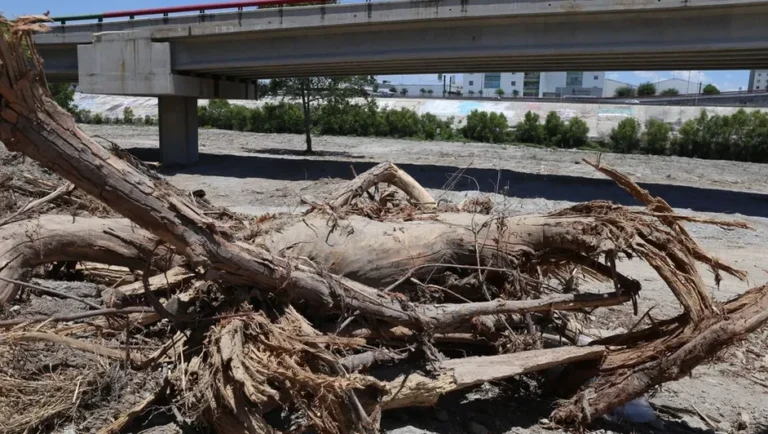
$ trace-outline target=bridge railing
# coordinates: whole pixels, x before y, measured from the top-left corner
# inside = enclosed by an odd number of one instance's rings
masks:
[[[250,1],[243,1],[189,5],[172,7],[129,10],[94,14],[63,16],[52,17],[52,21],[65,25],[67,22],[96,20],[102,23],[104,19],[119,18],[126,18],[131,20],[138,16],[160,15],[167,17],[171,14],[190,12],[198,12],[203,15],[207,11],[229,9],[236,9],[241,11],[247,8],[254,8],[302,4],[321,4],[332,3],[328,0],[254,0]]]

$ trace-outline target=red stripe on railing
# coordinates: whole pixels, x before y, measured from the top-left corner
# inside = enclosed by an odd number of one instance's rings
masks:
[[[102,17],[107,18],[129,17],[151,15],[164,15],[174,13],[213,10],[241,8],[248,7],[271,6],[290,4],[309,3],[326,3],[326,0],[259,0],[255,1],[248,1],[200,4],[173,7],[129,10],[104,13]]]

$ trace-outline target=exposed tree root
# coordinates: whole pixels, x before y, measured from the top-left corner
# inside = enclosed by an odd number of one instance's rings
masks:
[[[392,163],[381,164],[350,182],[328,203],[313,203],[307,215],[246,218],[214,207],[177,189],[116,146],[106,149],[80,131],[72,118],[53,102],[42,78],[30,31],[43,29],[41,16],[10,24],[0,20],[0,139],[7,147],[32,158],[128,220],[64,216],[45,216],[0,226],[0,277],[24,281],[37,267],[48,264],[98,263],[126,267],[115,273],[100,269],[100,280],[114,287],[103,293],[104,309],[37,318],[21,317],[0,322],[0,344],[46,342],[131,363],[138,371],[171,361],[171,402],[188,417],[206,422],[222,433],[267,433],[311,431],[336,434],[376,432],[382,410],[433,404],[444,394],[486,382],[534,373],[557,365],[589,366],[570,380],[582,388],[553,412],[553,420],[564,424],[589,421],[667,381],[675,380],[768,320],[768,287],[758,287],[723,306],[712,299],[696,267],[698,262],[742,280],[747,275],[704,252],[681,225],[687,221],[745,229],[743,224],[677,216],[665,201],[651,196],[618,171],[594,165],[648,207],[641,212],[605,202],[586,202],[548,215],[513,217],[491,215],[491,202],[476,201],[458,207],[466,212],[439,212],[430,193]],[[640,282],[616,269],[618,260],[639,260],[651,266],[681,304],[684,314],[649,328],[607,338],[587,347],[544,348],[542,338],[574,340],[567,330],[576,313],[632,302],[636,314]],[[141,340],[154,342],[151,351],[122,351],[90,343],[95,332],[122,336],[126,343],[159,321]],[[39,401],[42,417],[13,426],[37,426],[67,410]],[[17,285],[0,281],[0,308],[18,296]],[[461,358],[445,358],[443,344],[459,345],[471,355]],[[391,365],[403,375],[394,380],[376,376],[379,365]],[[148,404],[143,403],[107,430],[115,433]],[[477,347],[500,354],[475,356]],[[18,410],[21,401],[13,401],[5,412]],[[381,191],[380,183],[396,188]],[[68,196],[57,192],[51,200]]]

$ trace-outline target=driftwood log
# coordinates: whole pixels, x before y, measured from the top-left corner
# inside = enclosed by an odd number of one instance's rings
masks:
[[[510,217],[440,209],[425,188],[389,162],[358,176],[326,203],[312,203],[307,215],[251,218],[212,208],[174,187],[117,148],[107,149],[82,132],[68,113],[55,104],[48,91],[30,33],[45,30],[46,17],[29,17],[10,23],[0,19],[0,139],[8,149],[30,157],[125,218],[107,220],[88,217],[48,216],[0,225],[0,276],[15,281],[27,279],[43,264],[83,261],[122,266],[141,274],[141,281],[118,287],[109,302],[118,305],[89,313],[106,317],[97,321],[60,324],[78,318],[36,319],[35,331],[24,331],[23,319],[7,324],[18,329],[0,336],[0,346],[41,341],[118,359],[122,353],[86,342],[95,331],[122,330],[166,319],[171,330],[203,334],[204,345],[188,345],[173,332],[157,354],[124,354],[134,370],[146,369],[177,351],[168,380],[178,392],[174,404],[222,432],[280,432],[264,415],[277,411],[294,414],[293,424],[325,433],[376,432],[382,410],[435,404],[441,395],[475,385],[575,363],[582,371],[563,380],[573,386],[567,400],[561,401],[551,420],[564,424],[585,423],[665,382],[677,379],[768,320],[768,286],[757,287],[725,305],[711,299],[695,264],[740,278],[746,275],[706,253],[681,226],[686,221],[741,227],[735,223],[681,217],[617,171],[595,165],[646,206],[645,210],[632,210],[605,202],[584,203],[549,215]],[[683,315],[583,347],[542,348],[539,333],[563,334],[570,314],[606,306],[636,304],[640,283],[616,270],[616,261],[630,258],[650,264],[684,309]],[[481,346],[485,354],[450,358],[440,350],[441,342]],[[15,299],[19,285],[0,280],[0,308]],[[380,365],[393,365],[401,374],[388,382],[378,374]],[[44,418],[11,427],[19,431],[50,422],[50,412]],[[598,282],[608,282],[613,289],[600,292]],[[376,193],[382,183],[397,190]],[[133,408],[121,421],[137,417]]]

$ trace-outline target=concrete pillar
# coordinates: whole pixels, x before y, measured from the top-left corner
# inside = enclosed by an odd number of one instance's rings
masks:
[[[159,126],[161,161],[162,165],[187,165],[196,163],[198,159],[198,131],[197,98],[177,96],[160,96],[158,105],[159,111]]]

